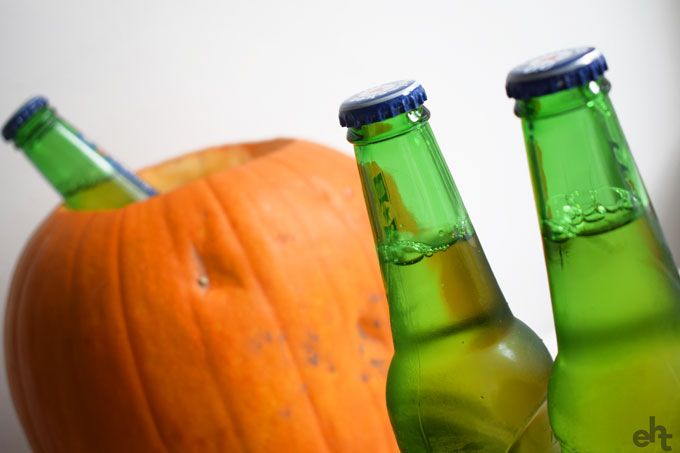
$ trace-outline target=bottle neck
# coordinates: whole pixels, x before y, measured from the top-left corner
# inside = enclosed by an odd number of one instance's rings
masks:
[[[605,77],[583,86],[516,103],[515,112],[521,117],[538,213],[541,225],[560,355],[578,346],[591,351],[598,350],[593,345],[622,341],[621,333],[627,332],[628,341],[640,343],[639,334],[650,338],[660,332],[671,331],[660,327],[679,317],[680,280],[642,181],[608,95],[610,85]]]
[[[631,154],[608,95],[610,84],[604,77],[597,81],[572,89],[516,103],[515,112],[521,118],[543,236],[558,241],[581,235],[592,235],[617,227],[645,214],[650,208],[649,198]]]
[[[73,209],[105,209],[118,207],[147,198],[148,194],[127,177],[116,170],[110,162],[96,151],[74,128],[58,117],[52,109],[46,108],[38,112],[18,130],[14,140],[17,147],[21,148],[34,165],[60,194],[64,200],[65,205]]]
[[[400,263],[409,261],[409,257],[390,254],[390,245],[407,242],[427,244],[435,248],[447,246],[457,240],[467,238],[474,234],[474,230],[462,201],[441,153],[428,122],[430,114],[424,106],[385,121],[370,124],[357,129],[348,129],[348,140],[353,143],[377,246],[382,259]]]
[[[476,239],[473,227],[429,125],[429,110],[421,108],[380,122],[348,130],[348,140],[354,144],[357,161],[390,306],[391,320],[396,346],[402,339],[428,335],[457,328],[485,317],[506,315],[509,311],[482,250]]]

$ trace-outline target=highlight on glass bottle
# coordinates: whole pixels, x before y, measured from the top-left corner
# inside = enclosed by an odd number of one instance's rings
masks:
[[[440,452],[463,451],[494,452],[544,452],[560,451],[548,424],[546,405],[547,380],[552,361],[543,343],[527,326],[513,316],[495,279],[428,122],[430,113],[424,105],[426,95],[422,85],[413,81],[397,81],[364,91],[348,99],[340,107],[340,124],[348,127],[347,138],[353,143],[388,300],[395,353],[388,372],[387,403],[391,421],[400,449],[405,452]]]
[[[636,433],[649,428],[651,418],[667,432],[680,433],[680,278],[610,99],[611,83],[603,76],[608,67],[604,57],[595,47],[580,47],[551,53],[522,64],[509,73],[506,86],[508,95],[516,99],[515,112],[521,119],[542,235],[559,350],[549,385],[549,408],[551,424],[565,452],[643,452],[635,439]],[[671,448],[667,440],[656,439],[644,451],[666,451]]]
[[[102,152],[76,129],[56,114],[44,97],[35,97],[24,103],[6,123],[1,131],[6,141],[13,141],[17,147],[21,149],[38,170],[62,196],[66,207],[76,210],[87,210],[119,208],[134,202],[143,200],[156,194],[155,190],[108,155]]]

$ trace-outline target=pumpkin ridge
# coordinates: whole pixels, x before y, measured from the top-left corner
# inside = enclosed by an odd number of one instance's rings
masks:
[[[296,175],[298,180],[300,180],[313,191],[322,194],[328,195],[328,201],[327,205],[333,212],[337,213],[336,220],[341,221],[346,231],[352,231],[354,237],[358,236],[356,228],[349,224],[335,204],[332,194],[328,194],[325,188],[317,184],[296,168],[292,166],[287,162],[272,156],[273,160],[290,172]],[[385,403],[383,399],[377,399],[375,393],[368,387],[364,387],[368,395],[367,399],[371,401],[379,411],[382,411]],[[342,310],[345,321],[345,327],[349,333],[348,337],[356,339],[352,328],[360,321],[350,322],[352,316],[348,316],[347,310]],[[322,271],[329,285],[333,284],[333,280],[329,275],[324,265],[318,266]],[[324,262],[318,254],[313,257],[320,263]],[[363,247],[358,247],[361,251],[362,255],[366,255]],[[354,344],[357,348],[361,345],[354,340]],[[392,436],[391,429],[386,435]],[[291,205],[285,198],[284,202]],[[384,347],[383,341],[378,341]],[[338,285],[332,285],[336,288]]]
[[[306,176],[288,165],[285,164],[277,159],[273,159],[280,167],[284,168],[290,173],[296,175],[296,179],[303,182],[312,189],[312,192],[319,192],[315,186],[310,184]],[[340,313],[343,320],[343,325],[350,330],[349,326],[353,324],[350,321],[351,316],[349,316],[345,304],[333,304],[336,310]],[[317,267],[323,275],[324,279],[332,285],[334,289],[337,289],[337,285],[333,282],[324,266],[317,266]],[[287,212],[295,212],[296,208],[295,205],[285,198],[280,200],[288,206]],[[309,232],[306,221],[300,216],[296,216],[300,222],[302,227],[307,232]],[[318,254],[314,254],[313,258],[318,264],[323,262]],[[338,216],[338,220],[345,223],[341,216]],[[260,177],[264,179],[268,175],[264,174]],[[252,171],[257,174],[257,169]],[[353,345],[358,346],[355,341]],[[334,291],[335,293],[339,293],[339,291]],[[354,339],[354,335],[350,337]]]
[[[74,251],[71,266],[71,274],[65,289],[67,294],[71,295],[75,292],[77,273],[76,271],[79,267],[78,263],[82,260],[82,253],[85,248],[83,245],[85,241],[78,241]],[[81,238],[87,236],[87,233],[93,223],[94,217],[88,216],[82,228],[77,235]],[[68,314],[68,319],[76,319],[72,315],[75,310],[76,312],[76,305],[80,302],[77,300],[73,301],[73,297],[68,297],[68,301],[70,302],[70,306],[65,310]],[[69,360],[69,366],[64,368],[67,370],[79,370],[78,366],[72,366],[71,360]],[[67,359],[73,359],[73,355],[69,355]],[[82,407],[78,407],[77,410],[83,409]],[[81,438],[81,442],[86,440]],[[70,379],[74,378],[70,375]]]
[[[286,212],[297,219],[301,230],[306,233],[309,233],[306,218],[297,214],[297,209],[287,198],[282,197],[280,201],[287,206]],[[323,262],[317,254],[312,257],[317,265],[315,267],[326,282],[335,289],[337,289],[337,287],[329,276],[324,266],[319,265]],[[342,325],[347,328],[350,325],[347,311],[343,304],[331,304],[334,310],[339,313],[339,317],[343,320]],[[277,164],[296,176],[295,180],[306,181],[306,175],[301,175],[285,165],[280,165],[275,158],[271,163]],[[266,180],[268,176],[268,172],[262,172],[254,167],[250,170],[259,176],[262,180]],[[340,292],[335,290],[334,293],[338,294]],[[358,346],[353,340],[353,345]],[[352,335],[348,336],[353,339]],[[309,237],[309,234],[304,235]],[[311,403],[315,405],[314,401]]]
[[[255,266],[252,263],[248,255],[244,253],[244,259],[251,271],[254,278],[255,282],[264,296],[264,300],[268,303],[274,320],[277,324],[281,332],[288,337],[287,331],[284,327],[274,306],[271,302],[268,292],[261,280]],[[320,422],[319,412],[309,392],[305,391],[304,393],[309,403],[311,411],[315,415],[314,419],[321,437],[326,447],[326,451],[331,452],[330,444],[328,436]],[[205,183],[213,197],[222,207],[221,213],[226,221],[231,226],[232,230],[238,239],[238,230],[234,225],[229,217],[228,211],[214,188],[210,179],[204,179]],[[289,343],[284,343],[289,352],[293,363],[295,363],[299,381],[303,382],[301,370],[301,364]],[[241,194],[247,193],[242,190]],[[238,243],[243,243],[239,239]]]
[[[389,335],[378,336],[370,332],[366,332],[364,337],[379,344],[381,348],[385,349],[385,352],[390,356],[391,346],[391,341]],[[360,241],[362,235],[358,229],[339,215],[338,219],[345,225],[348,232],[351,232],[353,237]],[[363,247],[358,247],[363,259],[367,262],[377,262],[377,257],[374,250],[369,253],[367,249]],[[309,180],[309,185],[321,193],[329,193],[329,188],[323,185],[324,181]],[[343,212],[338,207],[332,195],[329,195],[329,205],[331,209],[337,213]],[[356,324],[360,325],[370,323],[365,314],[359,313],[356,320]],[[384,401],[376,402],[380,407],[384,407]],[[358,260],[362,259],[357,257]]]
[[[45,243],[55,242],[62,246],[41,254],[42,260],[36,260],[37,269],[31,268],[28,274],[29,278],[32,273],[37,273],[41,276],[41,267],[46,263],[52,262],[56,257],[60,258],[65,255],[64,250],[67,250],[66,260],[59,260],[62,265],[62,269],[68,269],[72,267],[72,262],[69,262],[68,258],[75,259],[75,254],[72,248],[63,246],[63,233],[62,224],[57,221],[55,225],[50,228],[56,230],[56,234],[53,232],[54,237]],[[48,434],[42,438],[43,444],[49,447],[47,450],[41,448],[41,451],[63,451],[64,444],[60,444],[61,439],[57,436],[51,435],[55,426],[63,427],[62,422],[62,417],[57,417],[57,423],[53,421],[55,417],[45,416],[40,417],[32,416],[32,420],[39,420],[38,427],[39,431],[48,432]],[[25,333],[21,335],[24,338],[29,337],[33,337],[35,342],[39,344],[43,333],[49,338],[52,332],[43,332],[40,325],[36,326],[43,319],[33,315],[19,324],[24,324],[23,329]],[[31,383],[33,388],[35,389],[44,389],[43,370],[39,369],[39,364],[34,360],[28,363],[23,369],[28,370],[29,379],[24,379]],[[44,297],[33,299],[33,307],[37,306],[42,309],[54,307],[53,301]],[[57,410],[63,410],[62,405],[57,401],[50,401]],[[49,384],[55,383],[58,379],[52,379]],[[25,355],[25,351],[17,354],[19,356]],[[26,293],[24,291],[21,297],[24,298]],[[36,390],[35,393],[41,393],[41,390]],[[27,291],[31,295],[31,288]],[[59,378],[58,374],[52,377]],[[52,394],[57,395],[57,392],[51,392]],[[38,335],[34,335],[37,330]],[[43,429],[40,430],[41,424]],[[46,310],[50,312],[54,310]]]
[[[15,404],[23,408],[24,415],[21,420],[32,448],[39,452],[46,451],[39,443],[39,436],[35,435],[36,431],[27,401],[25,390],[23,384],[24,379],[21,375],[21,370],[25,370],[24,366],[19,365],[21,359],[17,346],[19,342],[16,337],[19,335],[18,330],[20,314],[20,308],[26,303],[23,299],[26,292],[26,287],[30,279],[28,277],[37,265],[38,260],[28,262],[28,264],[19,263],[14,270],[14,274],[18,274],[20,266],[24,265],[29,266],[20,274],[24,276],[23,281],[15,282],[10,289],[10,295],[10,300],[17,301],[12,304],[14,311],[14,318],[11,324],[9,316],[7,316],[10,306],[8,305],[6,309],[5,330],[5,338],[11,335],[14,339],[12,343],[13,347],[12,356],[14,361],[17,365],[13,368],[18,375],[16,379],[11,379],[9,372],[9,367],[7,367],[8,375],[8,380],[12,387],[21,396],[23,405]],[[36,252],[41,251],[47,242],[48,235],[44,232],[47,222],[44,222],[34,236],[26,247],[27,251],[34,247]],[[11,292],[17,291],[17,298],[11,297]],[[28,259],[28,254],[22,255],[22,261]],[[6,328],[11,325],[15,326],[12,329]],[[6,354],[5,362],[7,362],[7,357],[11,354]],[[16,283],[19,283],[19,287],[15,289]],[[6,345],[5,349],[6,353],[8,349]],[[14,391],[12,395],[14,398]]]
[[[343,210],[339,207],[337,197],[333,195],[333,189],[325,179],[319,178],[310,179],[306,177],[305,181],[319,192],[327,195],[330,202],[329,205],[336,213],[342,214]],[[352,236],[357,239],[358,244],[363,238],[363,230],[357,225],[347,221],[343,216],[339,215],[336,218],[346,226],[345,230],[353,233]],[[373,262],[377,264],[377,256],[375,247],[372,242],[369,248],[361,247],[359,249],[366,262]],[[368,336],[388,349],[388,353],[392,348],[391,336],[389,334],[381,338],[370,335]],[[294,172],[298,174],[302,174],[299,170],[287,164],[289,163],[274,156],[271,158],[279,160],[281,164],[288,167]],[[362,210],[362,216],[365,222],[365,227],[370,228],[369,220],[365,210]]]
[[[342,214],[343,210],[338,208],[336,197],[333,196],[331,188],[329,189],[327,181],[321,179],[299,178],[307,182],[309,186],[317,190],[319,193],[326,194],[329,200],[329,207],[338,214]],[[345,230],[353,232],[353,237],[360,239],[362,235],[360,230],[354,224],[348,223],[342,215],[338,215],[336,218],[346,226]],[[378,337],[369,334],[368,337],[385,347],[388,353],[391,349],[392,344],[390,336],[384,337]],[[360,246],[359,250],[368,263],[369,261],[377,262],[377,257],[374,246],[372,248],[374,252],[368,253],[366,248]],[[296,168],[289,165],[288,162],[275,156],[271,157],[296,174],[303,176],[304,174]],[[366,226],[370,228],[368,221],[368,217],[366,217]],[[357,322],[361,322],[363,317],[359,316]]]
[[[335,218],[344,224],[346,231],[352,232],[353,237],[361,239],[361,231],[349,222],[341,215],[343,211],[338,208],[335,197],[326,185],[326,181],[301,177],[297,179],[305,181],[309,187],[322,194],[326,195],[329,201],[328,206],[339,215]],[[367,333],[367,337],[381,345],[382,347],[386,348],[389,354],[391,343],[390,337],[378,337]],[[377,257],[375,253],[367,253],[367,249],[363,247],[357,247],[367,262],[376,261]],[[291,166],[285,161],[272,156],[283,166],[287,168],[293,173],[299,176],[305,176],[302,172]],[[362,323],[362,316],[358,316],[357,323]],[[378,402],[381,408],[384,402]]]
[[[243,434],[243,428],[239,426],[238,419],[233,413],[230,408],[222,388],[219,384],[214,368],[213,361],[207,359],[210,354],[208,346],[204,335],[204,331],[198,320],[194,304],[189,302],[190,309],[193,321],[198,332],[199,336],[206,358],[206,366],[209,371],[209,375],[218,395],[220,395],[220,401],[226,415],[231,421],[231,425],[236,438],[241,442],[241,445],[246,445],[245,438]],[[163,219],[166,225],[170,225],[167,214],[167,203],[163,203]],[[176,243],[172,234],[173,228],[166,228],[172,240],[171,241],[176,252]],[[192,252],[196,258],[200,260],[196,247],[192,243]],[[201,264],[205,269],[205,266],[202,262]]]
[[[148,408],[149,417],[153,426],[159,442],[165,452],[170,452],[166,438],[164,440],[158,421],[156,414],[151,404],[147,395],[148,390],[141,377],[139,369],[139,359],[136,354],[134,348],[128,325],[129,321],[129,317],[123,299],[123,278],[120,272],[123,241],[121,240],[126,210],[119,210],[117,216],[118,224],[115,229],[116,233],[116,249],[115,270],[112,274],[116,275],[117,286],[119,295],[121,313],[122,317],[121,321],[127,342],[133,365],[132,368],[141,389],[145,406]]]
[[[52,262],[56,257],[60,258],[64,255],[63,250],[71,251],[68,247],[61,248],[63,245],[63,224],[59,218],[55,224],[50,226],[52,233],[46,239],[45,244],[56,243],[60,246],[40,254],[42,259],[37,262],[37,269],[31,269],[28,274],[30,280],[31,274],[36,273],[41,276],[42,267],[47,263]],[[58,423],[52,423],[50,415],[42,414],[35,416],[35,409],[31,419],[37,422],[38,430],[47,434],[42,436],[42,447],[48,446],[41,451],[58,451],[65,446],[59,442],[62,440],[53,431],[53,426],[60,426],[61,419]],[[35,344],[41,342],[37,338],[41,337],[44,333],[49,337],[52,332],[43,332],[40,328],[45,326],[36,326],[44,317],[44,313],[37,309],[36,312],[41,313],[42,317],[35,316],[30,317],[22,322],[24,331],[23,338],[30,337],[34,338],[33,348],[35,348]],[[36,361],[34,357],[23,369],[27,371],[28,379],[23,379],[31,384],[36,394],[42,393],[38,389],[44,388],[44,382],[41,378],[40,361]],[[46,302],[44,297],[36,297],[31,294],[34,288],[29,288],[22,296],[24,299],[27,292],[33,300],[31,305],[40,309],[50,308],[49,307],[53,301],[49,300]],[[65,270],[68,266],[69,262],[63,262],[59,260]],[[27,352],[23,351],[18,356],[25,356]],[[62,409],[58,403],[54,406],[60,409]],[[38,408],[38,413],[42,412]]]

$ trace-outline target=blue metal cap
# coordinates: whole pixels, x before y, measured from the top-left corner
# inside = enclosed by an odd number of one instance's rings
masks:
[[[527,99],[553,93],[585,84],[598,78],[608,69],[606,61],[602,53],[593,47],[578,47],[549,53],[528,61],[516,67],[509,72],[506,82],[506,92],[508,96],[517,99]]]
[[[20,107],[6,122],[2,129],[2,135],[6,141],[13,140],[21,126],[24,124],[36,113],[49,105],[47,99],[41,96],[37,96],[29,100]]]
[[[341,104],[339,111],[339,118],[341,126],[355,128],[368,124],[381,121],[415,109],[422,105],[428,99],[424,89],[418,82],[411,80],[402,80],[384,84],[365,90],[350,97]]]

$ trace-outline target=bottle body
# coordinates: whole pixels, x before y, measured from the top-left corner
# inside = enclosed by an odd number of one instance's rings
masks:
[[[156,192],[133,174],[114,161],[100,153],[70,125],[56,115],[46,102],[33,111],[29,111],[11,138],[25,154],[38,170],[62,196],[65,206],[71,209],[80,210],[107,209],[118,208],[134,202],[144,200]],[[14,117],[24,112],[20,110]]]
[[[387,399],[389,414],[401,451],[409,452],[485,451],[545,452],[556,448],[548,423],[545,402],[551,359],[541,340],[525,325],[513,317],[492,273],[427,121],[429,113],[422,107],[388,120],[349,130],[348,139],[353,142],[375,239],[388,299],[395,352],[388,374]]]
[[[560,347],[549,387],[550,415],[555,432],[562,442],[565,451],[622,452],[636,452],[641,447],[634,440],[635,433],[648,427],[652,416],[669,433],[677,433],[680,425],[680,329],[678,306],[679,282],[667,260],[665,251],[656,244],[653,225],[647,215],[642,215],[619,227],[591,236],[579,237],[558,243],[546,241],[546,261],[548,265],[556,315],[563,318],[568,327],[558,334]],[[645,451],[663,451],[663,444],[658,440]],[[572,305],[569,310],[561,309],[564,304]]]
[[[409,306],[416,305],[449,308],[439,313],[433,310],[432,315],[437,317],[438,328],[403,340],[395,330],[395,353],[389,369],[387,384],[387,404],[392,424],[402,452],[438,452],[463,451],[506,452],[514,445],[514,451],[539,452],[550,451],[553,443],[549,427],[545,403],[547,382],[551,359],[541,340],[525,325],[511,315],[499,291],[488,288],[470,284],[469,279],[493,280],[489,267],[477,256],[483,253],[476,237],[461,238],[444,250],[435,252],[415,263],[405,265],[382,262],[393,324],[408,323]],[[483,303],[494,307],[490,313],[478,306],[480,295]],[[460,317],[463,311],[469,311],[468,316]],[[436,288],[440,291],[427,291]]]
[[[671,442],[653,434],[679,432],[680,425],[680,279],[608,95],[610,84],[602,78],[583,86],[517,103],[516,111],[522,120],[542,233],[559,349],[549,386],[549,410],[553,428],[565,451],[612,452],[638,451],[642,445],[647,451],[666,451]],[[656,424],[648,445],[636,437],[649,428],[651,419]]]

